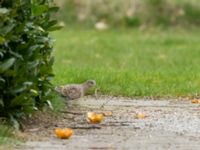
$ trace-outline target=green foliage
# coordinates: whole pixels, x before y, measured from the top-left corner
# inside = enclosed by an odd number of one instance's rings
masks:
[[[200,16],[199,18],[200,14],[200,9],[198,5],[196,6],[189,4],[191,3],[187,3],[182,7],[184,7],[185,13],[185,18],[187,21],[188,22],[193,22],[193,24],[198,25],[200,24]],[[181,19],[184,20],[184,18]]]
[[[200,12],[200,6],[198,2],[194,0],[189,1],[185,0],[141,0],[143,1],[137,0],[115,0],[111,1],[101,0],[67,0],[60,2],[60,0],[55,0],[59,3],[62,3],[62,7],[61,12],[57,17],[68,24],[73,24],[94,26],[95,23],[103,20],[105,22],[111,26],[131,26],[135,27],[144,26],[183,26],[190,25],[199,26],[200,24],[199,16]]]
[[[126,17],[126,23],[128,26],[137,27],[141,25],[141,22],[139,17]]]
[[[165,0],[146,0],[146,7],[145,7],[148,11],[145,12],[145,15],[147,19],[145,20],[149,23],[157,25],[169,25],[170,23],[171,16],[173,16],[172,11],[170,11],[170,4]]]
[[[0,125],[0,145],[7,145],[11,146],[14,145],[19,144],[21,143],[19,139],[17,141],[16,135],[15,137],[14,132],[12,128],[8,126],[4,125]]]
[[[67,24],[74,23],[76,21],[77,17],[76,11],[77,7],[76,9],[76,4],[74,0],[67,0],[63,1],[57,0],[60,4],[61,2],[60,6],[61,4],[61,8],[59,12],[56,17],[61,20],[63,20],[64,18],[64,20]]]
[[[58,10],[58,8],[53,6],[51,0],[1,0],[0,3],[0,92],[0,117],[7,117],[18,129],[19,125],[16,120],[25,117],[33,111],[43,107],[51,98],[52,85],[50,82],[53,76],[52,66],[54,61],[51,55],[53,48],[53,40],[49,36],[49,31],[60,28],[57,24],[57,21],[50,18],[51,14]]]

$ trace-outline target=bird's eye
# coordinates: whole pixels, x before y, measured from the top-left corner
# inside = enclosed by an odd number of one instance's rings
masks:
[[[88,85],[93,86],[96,84],[94,81],[88,81],[88,83],[87,81]]]
[[[91,81],[89,81],[88,84],[92,85],[95,84]]]

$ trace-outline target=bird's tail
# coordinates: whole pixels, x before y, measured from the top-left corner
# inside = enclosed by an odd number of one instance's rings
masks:
[[[54,90],[59,93],[62,93],[62,86],[56,86]]]

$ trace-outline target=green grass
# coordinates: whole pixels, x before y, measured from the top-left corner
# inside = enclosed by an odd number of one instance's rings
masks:
[[[18,145],[22,143],[22,140],[17,139],[16,135],[15,134],[13,129],[10,129],[12,128],[6,125],[0,125],[0,150],[1,148],[4,149],[2,148],[7,149],[9,147],[11,147],[15,145]],[[0,123],[2,123],[1,121]]]
[[[200,93],[200,44],[199,40],[200,30],[196,29],[188,31],[181,29],[155,30],[143,31],[127,29],[114,29],[101,32],[90,29],[77,29],[66,29],[53,33],[53,35],[56,39],[56,49],[54,53],[55,59],[54,71],[55,75],[54,84],[58,85],[75,82],[79,83],[88,79],[94,79],[96,80],[102,94],[130,96],[137,97],[151,96],[156,97],[176,97],[195,96]]]

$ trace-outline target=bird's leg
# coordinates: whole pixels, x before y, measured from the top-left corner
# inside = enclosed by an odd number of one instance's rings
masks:
[[[96,87],[98,88],[95,88],[95,92],[94,95],[95,99],[98,99],[99,98],[99,94],[100,88]]]

